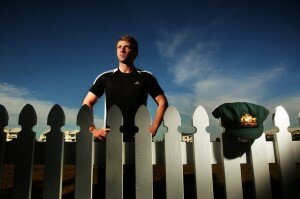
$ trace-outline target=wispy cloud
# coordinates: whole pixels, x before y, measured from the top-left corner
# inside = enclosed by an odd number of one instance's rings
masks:
[[[24,97],[28,96],[30,92],[25,88],[19,87],[14,86],[9,84],[4,83],[0,83],[0,88],[1,94],[5,95],[9,95],[14,96],[18,98],[19,97]]]
[[[261,104],[271,109],[280,104],[282,101],[267,98],[270,94],[274,95],[270,89],[273,83],[277,81],[281,76],[287,72],[287,68],[283,65],[265,66],[261,66],[259,71],[251,70],[243,71],[239,70],[235,71],[220,67],[223,63],[218,63],[218,56],[214,53],[216,45],[209,45],[200,41],[195,41],[192,46],[187,39],[178,44],[177,49],[173,49],[173,54],[180,54],[180,56],[175,56],[169,59],[163,53],[161,54],[169,63],[168,68],[174,83],[183,87],[190,87],[184,92],[175,92],[167,94],[170,103],[177,107],[184,116],[191,118],[195,107],[202,105],[207,111],[212,119],[211,112],[220,105],[227,102],[232,102],[243,101]],[[294,115],[298,111],[294,108],[299,105],[300,97],[284,98],[284,103],[287,108],[292,108]],[[181,48],[185,48],[185,52],[177,53]],[[179,43],[170,41],[166,41],[166,45],[169,43]],[[275,104],[273,107],[269,106],[271,101]],[[159,43],[163,46],[164,39]],[[219,125],[217,120],[214,125]],[[175,36],[170,36],[170,38],[175,38]],[[180,33],[175,34],[180,35]]]
[[[162,57],[170,58],[174,57],[176,49],[177,51],[178,49],[178,47],[182,45],[186,39],[188,35],[188,31],[183,31],[185,32],[177,32],[171,35],[170,35],[167,33],[162,33],[164,36],[164,40],[157,41],[156,44],[160,53],[164,56]]]
[[[209,52],[204,52],[204,47],[203,45],[199,43],[185,53],[176,60],[172,67],[169,67],[169,71],[173,74],[175,83],[180,85],[189,82],[191,82],[197,79],[200,79],[204,77],[208,74],[214,69],[212,61],[208,58],[211,56],[207,53]]]
[[[190,115],[194,108],[194,95],[190,93],[180,93],[180,95],[177,93],[167,93],[167,97],[169,102],[170,102],[170,105],[174,105],[178,109],[180,113],[186,116]]]
[[[37,125],[33,130],[40,131],[44,131],[48,129],[47,125],[47,121],[48,115],[51,109],[55,105],[53,102],[39,99],[36,99],[34,94],[27,89],[26,88],[13,85],[5,83],[0,83],[0,103],[6,108],[9,115],[9,126],[17,126],[18,122],[19,115],[21,111],[26,104],[31,104],[34,108],[36,112],[37,116]],[[77,116],[79,109],[72,108],[65,106],[61,105],[63,109],[65,116],[66,120],[65,124],[66,128],[68,127],[72,128],[76,127]],[[103,120],[95,117],[95,122],[98,124],[103,124]],[[67,130],[72,130],[71,128]]]
[[[211,57],[213,48],[209,48],[214,45],[211,43],[206,43],[198,41],[193,42],[189,41],[189,31],[185,31],[182,33],[177,32],[173,34],[163,35],[161,40],[157,42],[158,49],[161,54],[167,61],[169,63],[168,70],[173,76],[173,82],[178,85],[186,83],[195,81],[197,79],[203,78],[213,70],[215,70],[213,59]]]
[[[194,93],[197,100],[195,101],[198,103],[205,103],[203,104],[210,108],[213,108],[225,102],[245,101],[249,101],[255,103],[262,103],[261,99],[262,100],[269,91],[266,86],[280,76],[284,69],[283,67],[275,67],[270,70],[262,71],[244,76],[240,74],[231,75],[219,74],[217,73],[197,82],[196,83],[194,89]]]

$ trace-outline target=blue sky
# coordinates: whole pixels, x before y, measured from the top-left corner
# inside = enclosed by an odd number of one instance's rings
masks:
[[[177,107],[183,119],[183,123],[188,124],[196,107],[201,104],[207,111],[211,119],[212,126],[219,122],[211,116],[211,112],[222,103],[240,101],[246,101],[263,105],[272,112],[276,106],[282,105],[290,115],[291,126],[299,126],[300,96],[299,84],[300,71],[299,67],[300,59],[300,4],[295,1],[201,1],[197,2],[189,1],[120,1],[112,0],[108,2],[86,1],[5,1],[0,2],[0,103],[7,108],[10,118],[9,124],[12,126],[18,123],[18,115],[25,104],[30,103],[37,109],[39,128],[46,128],[46,118],[52,106],[57,103],[62,106],[66,115],[66,121],[70,127],[76,123],[76,116],[85,95],[96,77],[102,72],[116,67],[115,42],[121,35],[130,34],[138,39],[140,52],[136,62],[137,67],[150,71],[155,75],[165,91],[170,104]],[[95,108],[96,121],[99,126],[103,117],[103,103],[101,99]],[[153,112],[154,102],[149,102],[150,112]],[[271,127],[269,116],[267,127]]]

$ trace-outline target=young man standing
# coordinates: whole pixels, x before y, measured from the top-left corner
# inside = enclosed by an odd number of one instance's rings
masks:
[[[134,127],[134,120],[136,112],[141,105],[146,105],[148,94],[154,99],[158,106],[156,112],[155,117],[152,124],[149,128],[149,132],[154,136],[157,132],[157,130],[162,121],[164,113],[168,105],[167,100],[162,89],[159,85],[155,77],[150,73],[139,69],[134,66],[134,61],[138,54],[138,43],[133,37],[126,35],[119,39],[116,46],[117,56],[119,63],[118,68],[103,73],[98,76],[90,89],[83,102],[83,105],[87,105],[92,109],[97,100],[105,93],[106,97],[106,110],[107,112],[112,105],[117,105],[120,109],[122,113],[124,122],[121,129],[123,136],[125,142],[129,142],[134,141],[135,128]],[[90,129],[94,137],[102,140],[106,140],[106,134],[110,132],[108,128],[97,129],[93,124]]]

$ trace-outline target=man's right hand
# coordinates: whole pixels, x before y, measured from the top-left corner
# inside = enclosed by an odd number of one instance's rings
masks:
[[[108,128],[104,128],[100,129],[92,128],[94,129],[90,129],[90,131],[93,135],[93,137],[102,141],[105,141],[106,139],[107,133],[109,133],[110,129]]]

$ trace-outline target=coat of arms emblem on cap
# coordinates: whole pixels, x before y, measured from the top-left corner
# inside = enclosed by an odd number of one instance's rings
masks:
[[[254,118],[252,115],[248,114],[244,114],[241,118],[240,123],[241,121],[241,126],[247,127],[245,126],[252,127],[256,127],[257,125],[257,121],[256,123],[257,118]]]

